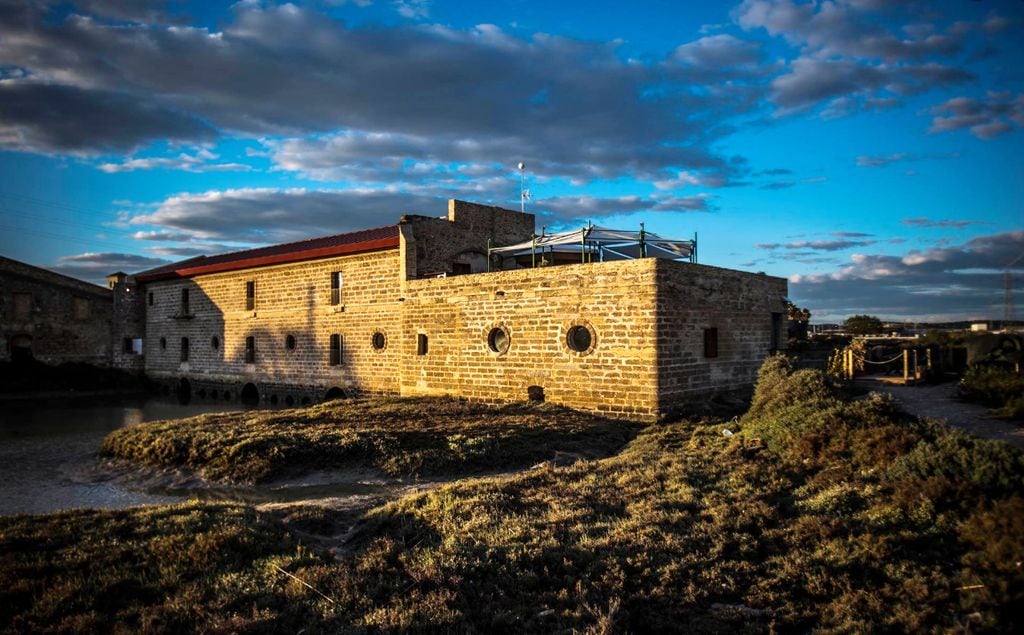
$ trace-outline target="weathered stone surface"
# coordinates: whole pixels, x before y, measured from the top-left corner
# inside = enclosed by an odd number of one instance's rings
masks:
[[[4,257],[0,257],[0,359],[9,360],[13,354],[30,354],[34,358],[45,363],[82,362],[103,366],[110,365],[111,349],[111,290]]]
[[[145,298],[145,370],[151,377],[172,381],[186,377],[195,388],[236,399],[241,385],[252,382],[263,398],[321,398],[333,387],[352,393],[398,393],[408,395],[451,395],[492,402],[541,399],[581,409],[653,421],[703,395],[751,385],[763,357],[784,341],[786,280],[707,266],[653,259],[566,265],[485,273],[487,239],[503,245],[529,240],[533,230],[533,215],[453,201],[447,219],[405,218],[400,226],[400,246],[393,249],[151,283],[131,298]],[[331,273],[343,272],[342,300],[331,304]],[[343,343],[340,364],[331,366],[330,340],[337,333]],[[706,356],[705,330],[716,329],[717,356]],[[255,307],[246,310],[246,282],[255,282]],[[498,328],[507,342],[494,351],[491,335]],[[246,340],[255,342],[255,362],[246,363]],[[181,359],[182,337],[189,340],[187,362]],[[452,275],[460,265],[469,265],[472,275]],[[181,293],[188,289],[188,311],[183,313]],[[384,347],[373,346],[376,333],[383,335]],[[426,273],[444,273],[446,277],[417,278]]]

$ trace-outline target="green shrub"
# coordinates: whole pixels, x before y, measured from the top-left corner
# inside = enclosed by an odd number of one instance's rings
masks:
[[[973,494],[994,497],[1006,496],[1024,491],[1024,453],[1003,442],[974,438],[958,431],[950,430],[933,439],[920,442],[911,451],[895,460],[888,470],[888,476],[897,481],[942,479]]]
[[[1004,414],[1011,415],[1015,413],[1019,414],[1024,408],[1024,378],[1011,370],[995,366],[982,366],[969,369],[965,374],[959,385],[959,392],[962,398],[966,400],[983,404],[996,408],[1009,407]]]

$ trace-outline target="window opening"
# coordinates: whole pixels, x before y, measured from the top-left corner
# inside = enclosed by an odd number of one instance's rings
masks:
[[[341,304],[343,281],[343,274],[339,270],[331,273],[331,305],[337,305]]]
[[[386,337],[383,332],[378,331],[373,334],[372,339],[372,345],[375,350],[383,350],[386,346]]]
[[[567,336],[567,344],[570,349],[576,352],[585,352],[589,350],[593,342],[593,335],[587,327],[582,325],[572,326],[568,331]]]
[[[718,357],[718,329],[714,327],[704,329],[704,358],[714,358]]]
[[[246,281],[246,310],[255,310],[255,281]]]
[[[421,333],[417,335],[417,355],[422,356],[428,354],[428,336]]]
[[[286,336],[285,345],[287,350],[294,350],[296,346],[296,340],[294,336],[290,334]]]
[[[342,364],[343,358],[343,341],[341,335],[337,334],[332,334],[330,337],[330,358],[329,362],[331,366],[336,366]]]
[[[189,340],[186,336],[181,338],[180,359],[181,362],[187,362],[189,358]]]
[[[219,348],[220,342],[218,337],[216,336],[212,336],[210,342],[211,347],[213,350],[217,350]]]
[[[149,291],[148,296],[148,305],[153,307],[154,303],[154,293]]]
[[[166,350],[167,343],[165,337],[161,337],[159,341],[160,346],[161,350]]]
[[[181,302],[180,311],[181,315],[189,315],[190,311],[189,289],[181,289]]]
[[[255,348],[255,340],[254,336],[247,336],[245,342],[245,362],[250,364],[255,363],[255,357],[256,353]]]
[[[502,355],[508,351],[510,344],[510,337],[508,331],[501,327],[495,327],[488,333],[488,346],[491,351]]]
[[[90,308],[89,301],[85,298],[77,298],[73,298],[73,315],[75,320],[85,320],[89,318],[90,314]]]
[[[21,321],[27,320],[30,318],[32,306],[32,297],[30,293],[13,293],[14,311],[14,319]]]

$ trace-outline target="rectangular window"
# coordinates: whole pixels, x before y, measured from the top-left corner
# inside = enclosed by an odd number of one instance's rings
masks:
[[[714,358],[718,357],[718,329],[713,327],[704,329],[704,358]]]
[[[772,353],[778,351],[781,347],[780,345],[782,334],[783,323],[782,318],[782,314],[773,312],[771,315],[772,319],[771,324],[770,348]]]
[[[255,340],[254,336],[247,336],[245,342],[245,362],[250,364],[255,363],[255,357],[256,353],[255,348]]]
[[[428,350],[428,336],[422,333],[417,335],[417,355],[423,356],[427,354]]]
[[[343,340],[340,334],[332,334],[330,337],[330,365],[333,366],[341,365],[343,362]]]
[[[131,338],[123,338],[123,353],[128,354],[133,353],[133,342]]]
[[[343,276],[342,272],[336,271],[331,273],[331,305],[340,305],[342,296]]]
[[[88,299],[76,297],[73,300],[73,316],[75,320],[85,320],[89,318],[90,314],[90,307]]]
[[[189,340],[186,336],[181,338],[180,357],[180,362],[187,362],[189,358]]]
[[[148,305],[153,307],[154,303],[154,293],[149,291],[148,296]]]
[[[255,309],[255,301],[256,297],[255,288],[255,281],[247,281],[246,284],[246,305],[245,303],[246,310],[250,310],[250,311]]]
[[[468,263],[462,263],[456,262],[452,264],[452,275],[464,275],[472,273],[471,265]]]
[[[180,314],[184,316],[190,314],[189,289],[185,288],[181,290],[181,299]]]
[[[14,315],[14,320],[19,321],[25,321],[30,319],[32,306],[32,297],[30,293],[13,293]]]
[[[143,338],[135,338],[131,340],[131,345],[132,353],[139,355],[143,354]]]

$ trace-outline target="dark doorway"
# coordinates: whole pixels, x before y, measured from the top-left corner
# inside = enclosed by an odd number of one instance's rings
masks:
[[[19,365],[31,363],[33,361],[32,346],[32,339],[31,335],[23,334],[13,336],[10,342],[10,351],[12,363]]]
[[[176,389],[177,400],[181,404],[187,404],[190,402],[192,393],[190,381],[185,378],[181,378],[178,383]]]
[[[343,399],[347,397],[344,390],[339,387],[332,387],[326,392],[325,396],[325,400],[328,401],[338,399]]]
[[[252,383],[246,383],[241,391],[240,398],[241,402],[245,405],[251,406],[259,404],[259,393],[257,387]]]

